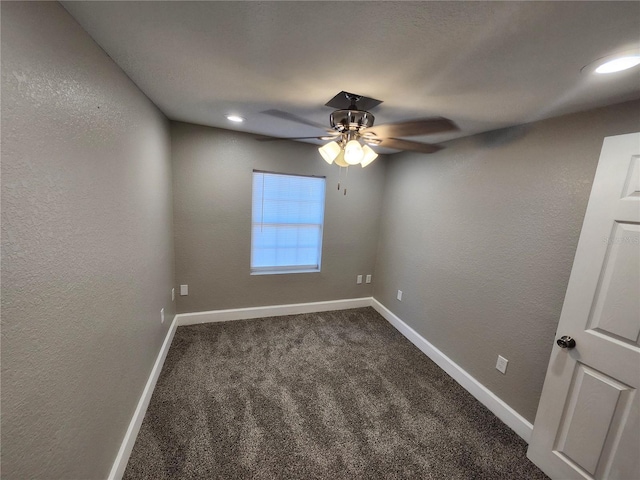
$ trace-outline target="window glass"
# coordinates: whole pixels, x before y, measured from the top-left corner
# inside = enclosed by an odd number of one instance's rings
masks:
[[[320,271],[324,213],[325,189],[325,178],[253,171],[251,273],[283,273]]]

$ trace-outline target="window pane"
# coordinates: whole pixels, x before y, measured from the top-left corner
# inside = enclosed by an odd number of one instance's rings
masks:
[[[268,267],[274,265],[276,261],[276,248],[264,248],[262,249],[255,249],[254,252],[254,258],[253,256],[254,263],[253,267]]]
[[[320,264],[325,190],[325,178],[254,172],[253,177],[252,226],[252,269],[287,267],[286,271],[295,271],[295,266],[299,266],[303,269],[319,268]]]

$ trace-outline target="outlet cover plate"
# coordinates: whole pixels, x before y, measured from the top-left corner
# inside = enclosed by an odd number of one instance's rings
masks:
[[[496,365],[496,369],[500,371],[502,374],[506,374],[507,364],[508,366],[508,360],[505,358],[499,355],[497,361]]]

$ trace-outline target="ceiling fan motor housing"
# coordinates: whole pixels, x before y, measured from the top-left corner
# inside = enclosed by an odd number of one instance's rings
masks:
[[[330,121],[331,127],[339,132],[343,132],[354,131],[359,132],[366,128],[373,126],[375,118],[370,112],[360,110],[343,109],[345,110],[335,110],[330,116]]]

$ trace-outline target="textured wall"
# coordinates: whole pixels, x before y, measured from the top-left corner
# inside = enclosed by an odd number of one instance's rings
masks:
[[[160,324],[160,310],[164,305],[169,321],[174,316],[170,294],[173,276],[170,143],[169,122],[77,24],[58,3],[2,2],[2,359],[2,479],[87,479],[107,476],[170,323]]]
[[[526,418],[533,422],[598,159],[604,137],[640,130],[640,103],[633,102],[453,141],[445,150],[429,157],[408,153],[396,155],[388,162],[374,296],[427,339]],[[509,359],[507,374],[503,375],[494,368],[498,353]],[[402,303],[395,299],[398,288],[404,292]]]
[[[323,162],[315,146],[296,142],[257,142],[253,135],[182,123],[172,123],[172,156],[174,171],[174,214],[176,257],[176,283],[189,285],[189,296],[178,297],[178,312],[184,312],[320,301],[372,296],[372,285],[356,285],[356,274],[373,274],[376,253],[385,161],[381,157],[364,169],[357,167],[349,170],[347,196],[337,189],[339,167]],[[251,213],[252,169],[289,173],[327,175],[327,184],[322,264],[321,272],[280,275],[250,275]]]

